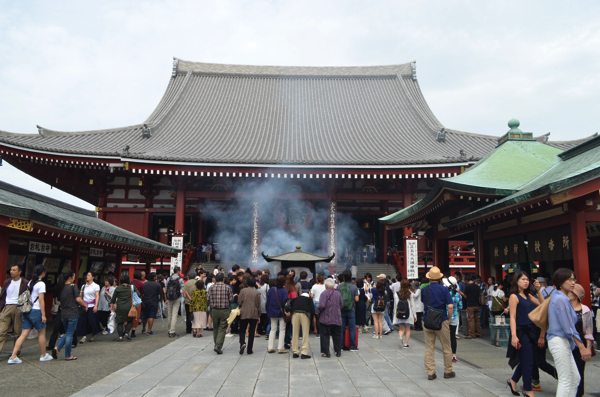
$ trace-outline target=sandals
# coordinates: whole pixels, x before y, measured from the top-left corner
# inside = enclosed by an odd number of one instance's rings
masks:
[[[65,359],[65,361],[72,361],[77,360],[77,357],[73,356],[72,356],[69,358]]]
[[[51,354],[54,360],[57,360],[58,358],[58,352],[59,352],[58,348],[55,347],[54,350],[53,348]]]
[[[330,358],[330,354],[329,354],[324,353],[320,356],[326,358]]]

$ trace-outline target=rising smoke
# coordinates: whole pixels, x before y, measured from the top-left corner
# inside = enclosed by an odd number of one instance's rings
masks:
[[[239,262],[244,264],[250,262],[252,214],[253,203],[258,201],[260,221],[260,246],[259,251],[271,256],[295,250],[296,245],[300,245],[303,251],[311,252],[323,256],[327,256],[329,232],[327,202],[323,200],[304,200],[293,197],[300,188],[303,192],[318,191],[313,189],[318,188],[317,184],[308,183],[304,180],[295,180],[271,178],[247,183],[240,183],[231,187],[236,193],[234,200],[222,201],[215,200],[204,202],[204,221],[213,224],[213,235],[208,237],[207,242],[216,243],[223,263]],[[367,235],[350,215],[337,213],[337,258],[340,263],[342,251],[347,247],[367,243]],[[264,268],[269,266],[261,256],[257,267]],[[303,221],[305,216],[305,225],[293,225]],[[288,194],[293,198],[281,198]]]

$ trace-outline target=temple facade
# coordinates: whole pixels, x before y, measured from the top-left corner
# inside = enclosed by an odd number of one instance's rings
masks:
[[[439,179],[458,176],[497,147],[499,137],[458,131],[444,126],[429,109],[418,83],[415,62],[389,66],[353,67],[287,67],[208,64],[175,59],[165,94],[153,113],[141,124],[95,131],[63,132],[39,126],[36,134],[0,132],[0,156],[18,169],[94,205],[100,219],[145,237],[173,246],[209,243],[221,261],[238,261],[259,264],[262,250],[268,255],[290,251],[295,245],[324,256],[336,254],[333,262],[372,253],[373,261],[385,262],[389,247],[397,247],[394,263],[403,274],[407,236],[420,236],[411,247],[420,264],[434,250],[424,224],[412,223],[410,227],[389,227],[377,220],[425,198]],[[531,138],[546,147],[565,150],[578,142],[550,142],[547,135]]]

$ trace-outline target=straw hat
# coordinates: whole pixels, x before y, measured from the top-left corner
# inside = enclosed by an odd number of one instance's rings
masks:
[[[443,276],[440,270],[437,266],[433,266],[429,272],[427,272],[426,277],[427,278],[431,280],[440,280],[442,277]]]
[[[575,286],[573,292],[579,299],[580,301],[584,298],[585,294],[585,289],[579,284],[575,284]]]

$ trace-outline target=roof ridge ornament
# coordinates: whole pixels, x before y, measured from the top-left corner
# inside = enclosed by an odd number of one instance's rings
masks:
[[[131,146],[127,145],[123,148],[123,155],[125,156],[129,156],[130,153],[129,152],[130,147]]]
[[[43,138],[45,136],[44,133],[44,128],[38,125],[36,125],[36,126],[38,130],[39,136],[40,134]]]
[[[446,142],[446,136],[447,132],[444,127],[439,131],[438,131],[436,140],[439,142],[444,143]]]
[[[146,124],[143,124],[142,131],[142,137],[145,138],[149,138],[152,136],[152,132],[150,127]]]
[[[498,147],[504,143],[509,140],[522,141],[537,141],[533,137],[533,133],[527,132],[524,133],[521,129],[517,128],[520,126],[520,121],[514,118],[508,121],[508,125],[510,128],[510,130],[500,138],[498,140]]]
[[[417,81],[416,70],[416,61],[414,61],[410,63],[412,73],[412,77],[413,81]]]
[[[179,60],[176,58],[174,58],[173,61],[172,73],[172,77],[176,77],[178,69]]]
[[[460,149],[459,154],[460,154],[460,158],[461,160],[465,160],[467,156],[466,152],[464,151],[466,150]]]

